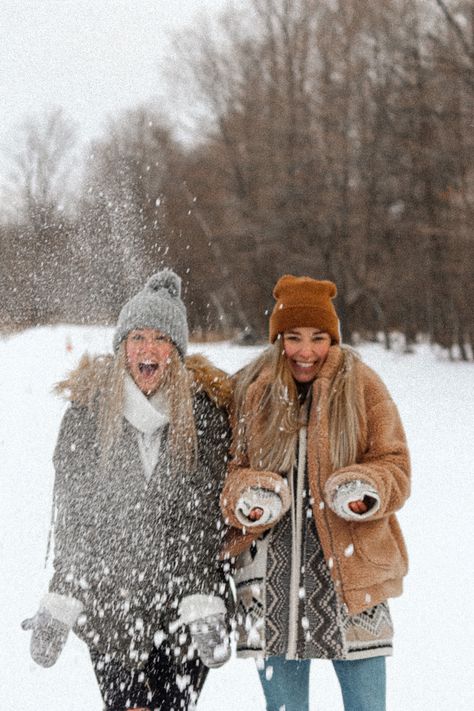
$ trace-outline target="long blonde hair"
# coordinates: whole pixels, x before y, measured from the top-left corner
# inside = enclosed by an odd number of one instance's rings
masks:
[[[195,467],[197,459],[197,436],[193,410],[193,404],[191,388],[191,377],[176,349],[173,347],[160,387],[167,398],[169,415],[169,433],[168,438],[169,458],[171,469],[177,471],[183,468],[188,472]],[[107,380],[106,387],[102,389],[102,396],[99,403],[98,416],[99,441],[101,450],[101,460],[104,465],[113,451],[114,445],[121,436],[123,424],[124,382],[127,371],[125,344],[123,340],[116,355],[113,359]]]
[[[282,340],[279,336],[276,342],[235,376],[235,395],[236,431],[234,437],[236,457],[247,454],[251,468],[289,473],[296,462],[298,432],[305,423],[295,381],[290,371],[282,345]],[[358,396],[356,373],[353,366],[359,357],[352,348],[341,345],[342,359],[329,388],[328,412],[330,457],[334,470],[356,462],[359,446],[362,405]],[[260,400],[250,413],[245,404],[247,389],[263,371],[268,371],[268,381],[264,388]],[[249,432],[253,433],[252,447],[248,447]]]

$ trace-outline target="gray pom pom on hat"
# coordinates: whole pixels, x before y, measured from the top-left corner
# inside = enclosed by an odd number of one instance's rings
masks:
[[[170,269],[163,269],[150,277],[143,288],[124,305],[119,315],[113,341],[114,350],[116,353],[121,343],[133,329],[148,328],[159,330],[173,341],[182,358],[186,355],[188,339],[188,330],[186,308],[181,298],[181,278]]]

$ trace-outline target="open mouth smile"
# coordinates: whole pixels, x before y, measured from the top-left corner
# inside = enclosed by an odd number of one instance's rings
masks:
[[[152,376],[158,369],[158,364],[156,363],[150,362],[144,361],[146,362],[139,362],[138,366],[140,373],[148,377]]]

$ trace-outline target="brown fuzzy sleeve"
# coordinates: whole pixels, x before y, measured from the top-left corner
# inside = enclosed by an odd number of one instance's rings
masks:
[[[186,357],[185,361],[186,367],[192,376],[194,390],[197,392],[202,390],[207,394],[216,405],[229,411],[231,406],[233,391],[232,379],[222,370],[213,365],[206,357],[200,354],[193,354]]]
[[[348,482],[358,480],[373,487],[380,497],[380,507],[370,520],[374,520],[390,514],[401,508],[410,493],[410,462],[405,434],[398,411],[385,386],[375,373],[366,368],[364,372],[367,408],[366,415],[367,446],[365,451],[356,463],[340,469],[333,473],[325,484],[325,500],[330,506],[338,487]]]

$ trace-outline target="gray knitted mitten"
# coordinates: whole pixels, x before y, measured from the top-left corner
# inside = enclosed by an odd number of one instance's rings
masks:
[[[217,668],[223,665],[230,657],[231,653],[225,615],[221,613],[193,621],[190,625],[191,638],[197,649],[201,661],[209,668]]]
[[[33,660],[42,667],[49,667],[53,666],[59,657],[66,642],[70,630],[70,626],[54,618],[49,611],[41,607],[34,617],[24,620],[21,625],[23,630],[32,630],[32,634],[30,644],[30,653]]]

